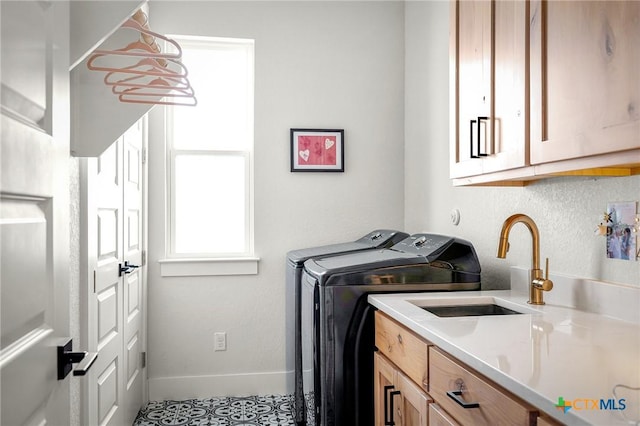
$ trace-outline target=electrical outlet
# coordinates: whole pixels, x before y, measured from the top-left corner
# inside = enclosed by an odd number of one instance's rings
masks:
[[[214,334],[214,351],[226,351],[227,347],[226,336],[226,332],[217,332],[215,333]]]

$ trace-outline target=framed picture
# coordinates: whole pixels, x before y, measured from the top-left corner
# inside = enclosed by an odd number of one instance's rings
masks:
[[[290,132],[291,138],[291,172],[344,172],[344,129],[333,130],[319,129],[294,129],[292,128]]]
[[[607,236],[607,258],[635,261],[638,255],[637,244],[637,220],[637,211],[636,202],[616,202],[607,204],[607,210],[605,217],[608,227],[606,232]]]

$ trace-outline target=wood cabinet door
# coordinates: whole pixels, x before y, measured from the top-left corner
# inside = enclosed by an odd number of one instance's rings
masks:
[[[396,390],[395,386],[396,368],[383,356],[376,352],[374,355],[374,394],[375,426],[385,426],[390,416],[393,420],[393,413],[389,413],[390,403],[389,399],[392,398],[391,392]]]
[[[478,152],[474,142],[477,136],[475,125],[479,116],[490,116],[491,94],[491,1],[470,2],[466,1],[452,1],[450,8],[450,83],[451,157],[450,171],[451,177],[460,177],[481,174],[482,164],[476,156]],[[485,121],[484,130],[489,129]]]
[[[461,426],[452,418],[436,403],[429,403],[428,420],[428,426]]]
[[[403,426],[427,426],[428,414],[428,408],[430,400],[425,392],[406,376],[398,371],[396,383],[400,392],[400,424]]]
[[[529,76],[527,68],[528,48],[527,32],[528,20],[528,3],[523,0],[499,1],[494,3],[493,19],[494,19],[492,95],[493,102],[490,117],[490,132],[491,138],[485,149],[489,156],[483,158],[483,173],[507,170],[528,165],[529,140],[528,135],[528,101],[527,90],[529,82]]]
[[[640,48],[640,1],[578,1],[564,2],[533,0],[531,4],[530,51],[531,95],[531,163],[536,164],[640,148]]]
[[[505,170],[528,165],[527,104],[528,71],[526,65],[528,54],[527,30],[528,12],[528,3],[522,0],[508,2],[478,1],[457,1],[451,3],[450,20],[450,79],[451,161],[450,174],[452,178],[464,177]]]

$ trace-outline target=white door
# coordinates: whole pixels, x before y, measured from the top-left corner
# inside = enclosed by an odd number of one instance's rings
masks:
[[[124,408],[126,423],[131,425],[143,403],[143,390],[146,379],[143,375],[142,365],[147,361],[142,359],[144,344],[143,324],[145,277],[146,269],[143,264],[144,231],[145,227],[143,204],[144,197],[143,186],[144,134],[143,121],[139,121],[123,135],[123,163],[124,167],[123,198],[124,230],[123,238],[124,256],[125,261],[138,267],[132,267],[123,276],[124,314],[123,318],[124,328],[125,378],[124,397]]]
[[[89,425],[131,425],[143,403],[144,381],[142,353],[145,345],[143,329],[143,307],[145,279],[142,257],[144,221],[143,200],[143,172],[144,122],[140,121],[115,142],[97,159],[84,159],[81,168],[83,186],[82,193],[82,205],[86,210],[87,219],[83,237],[87,245],[83,250],[87,257],[80,260],[86,267],[87,284],[81,297],[87,301],[86,318],[83,334],[91,351],[99,352],[98,359],[89,374],[83,407],[83,421]]]
[[[56,346],[69,334],[69,178],[68,174],[69,160],[69,11],[67,2],[39,1],[1,2],[0,7],[0,65],[0,129],[0,170],[0,291],[1,307],[0,372],[1,392],[0,425],[68,425],[70,420],[69,385],[72,375],[58,381]]]

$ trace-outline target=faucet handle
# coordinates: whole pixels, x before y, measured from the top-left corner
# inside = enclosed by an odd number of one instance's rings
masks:
[[[549,278],[549,259],[547,256],[545,263],[545,275],[544,279],[537,279],[533,280],[533,285],[545,291],[550,291],[553,287],[553,283]]]

